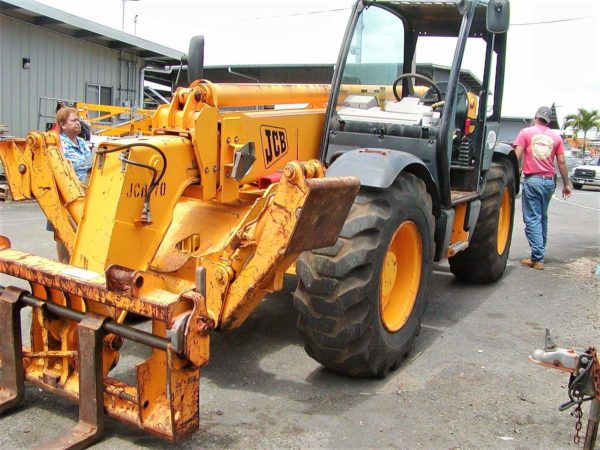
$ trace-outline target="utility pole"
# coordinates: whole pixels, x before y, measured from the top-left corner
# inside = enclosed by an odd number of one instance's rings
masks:
[[[128,1],[141,1],[139,0],[121,0],[122,2],[122,31],[125,31],[125,3]]]

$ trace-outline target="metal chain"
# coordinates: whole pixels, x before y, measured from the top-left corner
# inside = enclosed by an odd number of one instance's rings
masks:
[[[571,415],[576,418],[575,425],[575,433],[573,437],[573,441],[576,445],[580,443],[580,438],[579,434],[582,427],[582,419],[583,415],[581,407],[581,403],[577,403],[576,408],[572,411]]]
[[[589,347],[589,352],[592,358],[592,379],[594,390],[595,398],[600,401],[600,364],[596,350],[594,347]]]
[[[598,358],[597,352],[594,347],[590,347],[586,353],[590,356],[591,360],[589,364],[591,364],[591,374],[594,391],[594,397],[598,400],[600,400],[600,362]],[[575,433],[572,441],[576,444],[580,444],[580,432],[582,428],[582,421],[583,413],[581,407],[583,396],[582,392],[575,396],[580,398],[571,414],[575,419]]]

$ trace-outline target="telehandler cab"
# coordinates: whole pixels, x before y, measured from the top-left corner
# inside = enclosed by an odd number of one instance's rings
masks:
[[[19,404],[24,394],[24,381],[79,403],[80,421],[71,433],[52,444],[57,447],[87,446],[102,436],[104,413],[174,442],[182,439],[199,428],[199,368],[208,362],[210,333],[239,327],[265,295],[281,288],[285,271],[296,262],[298,286],[293,299],[308,354],[327,367],[343,374],[381,377],[397,367],[414,343],[426,305],[426,290],[433,262],[448,258],[451,271],[462,280],[479,283],[497,281],[505,270],[512,233],[515,195],[520,182],[513,148],[496,143],[501,107],[509,5],[506,0],[414,1],[360,1],[354,5],[331,85],[214,84],[202,78],[202,39],[193,39],[188,56],[190,87],[177,89],[170,104],[159,107],[152,119],[153,135],[105,142],[97,152],[87,188],[80,185],[54,134],[33,132],[25,139],[0,142],[0,155],[15,199],[35,198],[70,253],[69,265],[13,250],[8,239],[0,236],[0,272],[29,281],[31,293],[12,287],[0,288],[1,414]],[[447,81],[437,82],[414,71],[418,43],[430,37],[454,38],[453,60]],[[125,338],[153,347],[150,358],[136,367],[136,384],[129,385],[111,375]],[[473,42],[482,49],[483,78],[477,92],[470,92],[460,79],[465,48]],[[20,312],[25,305],[32,308],[30,343],[22,345]],[[123,322],[127,313],[136,313],[152,320],[151,334]]]

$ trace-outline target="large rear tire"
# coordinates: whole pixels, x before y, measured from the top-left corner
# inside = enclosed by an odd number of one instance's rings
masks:
[[[512,236],[514,216],[515,196],[515,189],[514,172],[510,162],[503,158],[493,162],[486,174],[486,181],[484,190],[480,198],[481,202],[481,209],[474,231],[467,249],[449,258],[450,270],[459,279],[473,283],[488,283],[497,281],[502,275],[506,267]]]
[[[388,190],[361,188],[335,246],[303,253],[297,261],[298,286],[294,298],[294,304],[299,313],[298,328],[304,339],[306,352],[313,358],[328,368],[347,375],[382,377],[397,367],[404,356],[408,354],[420,329],[421,319],[426,307],[425,293],[432,267],[433,251],[433,220],[431,199],[422,180],[410,173],[402,173]]]

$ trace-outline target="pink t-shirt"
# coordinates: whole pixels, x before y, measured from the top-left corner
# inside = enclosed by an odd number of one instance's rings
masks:
[[[559,134],[545,126],[536,124],[536,125],[521,130],[514,143],[515,146],[522,146],[524,149],[522,171],[524,175],[529,175],[536,174],[549,176],[553,176],[555,172],[554,167],[554,162],[556,155],[564,154],[564,149],[562,139]]]

